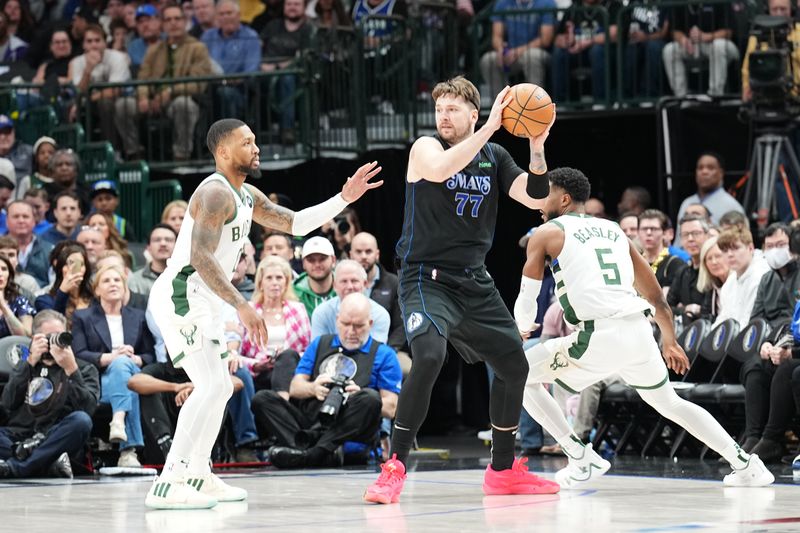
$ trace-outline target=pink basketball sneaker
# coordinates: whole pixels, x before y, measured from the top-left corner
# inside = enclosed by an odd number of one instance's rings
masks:
[[[364,501],[368,502],[386,504],[399,502],[399,498],[406,478],[405,467],[401,461],[397,460],[395,455],[381,466],[381,472],[375,483],[368,487],[363,497]]]
[[[491,465],[487,466],[484,479],[483,490],[486,495],[538,494],[554,494],[559,492],[560,488],[559,484],[537,476],[529,472],[526,465],[527,457],[515,459],[511,469],[498,471],[494,470]]]

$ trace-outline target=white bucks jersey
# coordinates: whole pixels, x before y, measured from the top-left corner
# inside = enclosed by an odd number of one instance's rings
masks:
[[[237,192],[227,179],[218,173],[214,173],[198,185],[198,190],[211,181],[221,181],[235,202],[235,211],[232,218],[225,221],[218,245],[214,251],[214,256],[221,266],[228,279],[232,278],[241,255],[251,226],[253,209],[253,198],[244,186]],[[176,243],[173,253],[167,264],[167,271],[163,274],[169,274],[168,278],[174,278],[173,287],[180,285],[184,286],[189,279],[208,289],[191,264],[192,233],[194,224],[194,220],[187,209]]]
[[[564,311],[565,320],[574,325],[587,320],[621,317],[652,309],[648,302],[638,296],[633,286],[634,274],[629,241],[619,225],[611,221],[578,214],[568,214],[550,221],[564,231],[564,245],[559,256],[552,261],[552,269],[556,286],[555,292]]]

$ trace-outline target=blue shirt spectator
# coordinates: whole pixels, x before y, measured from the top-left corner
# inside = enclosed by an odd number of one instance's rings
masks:
[[[208,48],[210,57],[217,63],[225,74],[247,73],[259,71],[261,58],[261,41],[258,34],[251,28],[241,24],[238,3],[224,0],[217,5],[217,22],[220,27],[210,29],[204,32],[201,40]]]
[[[547,13],[515,14],[503,15],[501,11],[544,9],[558,9],[554,0],[498,0],[494,8],[494,14],[491,18],[492,22],[504,22],[506,33],[506,39],[509,48],[515,48],[523,45],[539,37],[542,25],[553,25],[555,18],[553,12]]]
[[[376,353],[368,387],[377,390],[385,390],[399,394],[402,380],[402,372],[395,351],[387,345],[381,343]],[[320,337],[316,337],[312,341],[300,361],[295,371],[295,375],[302,374],[313,376],[320,341]],[[369,353],[373,342],[378,342],[370,336],[357,351],[361,353]],[[342,346],[338,333],[331,342],[331,347],[338,347]],[[343,348],[343,354],[354,353]]]
[[[316,307],[311,316],[311,338],[315,339],[321,335],[337,333],[336,320],[341,302],[340,298],[336,296],[322,303]],[[371,310],[370,317],[373,323],[370,333],[372,337],[381,342],[386,343],[388,340],[391,319],[389,313],[378,303],[370,299]]]
[[[127,52],[131,60],[132,72],[135,74],[142,63],[145,55],[149,46],[157,42],[162,38],[161,25],[161,20],[157,10],[153,5],[147,4],[143,4],[136,9],[136,31],[138,36],[129,43],[127,47]]]

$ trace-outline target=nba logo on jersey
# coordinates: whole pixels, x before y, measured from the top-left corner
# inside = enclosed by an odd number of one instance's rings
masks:
[[[412,332],[416,330],[422,323],[422,316],[419,312],[414,312],[408,317],[406,326],[408,332]]]

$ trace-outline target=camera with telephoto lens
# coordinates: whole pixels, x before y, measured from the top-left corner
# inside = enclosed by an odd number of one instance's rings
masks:
[[[45,434],[41,433],[35,433],[34,435],[18,443],[17,444],[14,450],[14,455],[17,460],[22,461],[26,460],[33,452],[45,439]]]
[[[54,333],[47,335],[48,345],[48,352],[42,355],[42,359],[53,359],[52,355],[50,352],[50,347],[54,345],[62,349],[70,347],[73,339],[73,335],[69,332],[64,331],[66,332]]]
[[[332,425],[337,418],[344,402],[345,388],[349,377],[339,374],[334,377],[332,382],[326,385],[330,390],[321,407],[319,413],[320,422],[326,427]]]
[[[357,369],[357,364],[352,358],[340,352],[327,357],[320,366],[320,374],[327,374],[333,377],[333,381],[326,385],[330,390],[321,407],[319,413],[319,420],[323,426],[328,427],[335,422],[339,414],[345,398],[345,389],[347,382],[355,376]]]

